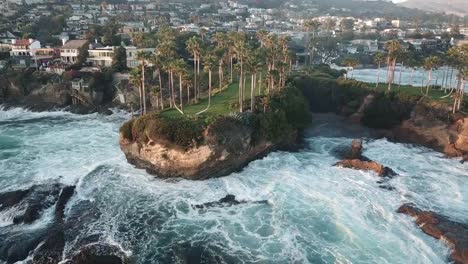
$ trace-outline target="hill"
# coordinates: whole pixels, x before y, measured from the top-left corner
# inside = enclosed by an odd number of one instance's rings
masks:
[[[409,0],[398,4],[409,8],[414,8],[426,11],[435,12],[444,12],[448,14],[454,14],[463,16],[468,15],[468,0]]]

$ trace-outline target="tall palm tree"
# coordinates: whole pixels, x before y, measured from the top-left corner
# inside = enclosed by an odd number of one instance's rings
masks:
[[[354,70],[354,69],[358,64],[359,66],[359,62],[358,60],[354,58],[348,57],[349,58],[345,58],[343,62],[346,67],[351,69],[352,74],[351,78],[353,78]],[[347,77],[347,72],[346,74],[346,79]]]
[[[428,70],[428,76],[426,88],[426,94],[424,95],[428,96],[429,94],[429,89],[431,85],[432,77],[433,70],[438,68],[440,63],[440,59],[438,57],[434,56],[429,56],[431,57],[427,57],[424,61],[424,68],[427,72]]]
[[[142,82],[141,69],[139,68],[135,68],[131,70],[129,76],[129,80],[131,84],[138,88],[139,97],[140,113],[143,113],[143,107],[142,88]]]
[[[141,67],[141,75],[142,79],[141,84],[142,95],[143,105],[143,114],[147,114],[146,99],[145,79],[145,70],[146,62],[150,59],[151,55],[151,53],[142,51],[138,51],[136,55],[136,59],[140,61]]]
[[[208,74],[209,79],[208,84],[208,103],[207,107],[203,110],[197,113],[196,115],[199,115],[209,110],[209,109],[211,105],[212,82],[212,72],[216,64],[217,60],[216,56],[211,52],[207,52],[204,59],[204,70],[209,73]]]
[[[246,37],[244,33],[237,33],[236,36],[234,44],[235,53],[237,57],[240,69],[239,72],[239,102],[240,112],[243,112],[244,86],[245,81],[244,78],[244,66],[245,58],[247,54]]]
[[[312,65],[314,59],[314,55],[316,42],[316,31],[320,28],[321,24],[321,23],[316,20],[309,20],[304,23],[304,25],[305,27],[309,33],[309,35],[312,31],[312,37],[309,37],[309,42],[307,46],[309,51],[309,65]]]
[[[394,82],[395,71],[397,60],[398,53],[401,49],[401,45],[399,41],[397,40],[392,40],[388,42],[387,42],[385,46],[388,51],[387,63],[388,73],[388,91],[391,91],[393,82]]]
[[[171,64],[171,77],[173,82],[173,74],[177,75],[179,78],[179,107],[178,107],[176,102],[175,101],[175,93],[173,90],[173,104],[177,111],[178,111],[182,114],[184,114],[183,107],[183,77],[186,73],[186,64],[184,60],[182,59],[176,59],[178,60],[174,60]]]
[[[186,43],[187,49],[191,54],[193,57],[194,62],[193,66],[194,68],[194,83],[195,95],[195,99],[198,100],[200,96],[199,82],[198,82],[200,74],[200,70],[201,48],[201,41],[198,37],[194,36],[193,37],[189,39]]]
[[[374,56],[374,61],[378,66],[377,77],[376,88],[378,88],[380,83],[380,76],[381,66],[385,61],[385,54],[381,52],[377,52]]]
[[[163,67],[161,57],[160,59],[160,55],[156,54],[152,54],[149,59],[149,63],[151,63],[154,68],[155,72],[155,73],[158,77],[159,89],[159,96],[160,106],[161,110],[164,110],[164,100],[163,91],[162,76],[161,72]]]

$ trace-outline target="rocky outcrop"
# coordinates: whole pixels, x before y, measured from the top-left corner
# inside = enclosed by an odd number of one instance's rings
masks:
[[[274,150],[288,148],[292,146],[296,146],[297,135],[285,135],[284,139],[279,143],[275,143],[265,140],[254,139],[253,130],[246,126],[227,124],[222,132],[213,132],[209,126],[203,134],[203,139],[201,144],[196,144],[188,148],[184,148],[155,138],[144,144],[126,139],[121,133],[120,138],[120,146],[126,157],[129,162],[139,168],[146,169],[148,173],[164,178],[179,177],[194,180],[201,180],[209,178],[225,176],[242,169],[250,162],[264,156]]]
[[[415,218],[416,223],[423,232],[430,236],[443,241],[449,245],[452,250],[450,257],[453,262],[457,264],[468,264],[468,225],[453,221],[446,217],[430,211],[424,211],[411,204],[405,204],[398,209],[398,213],[402,213]]]
[[[345,168],[355,169],[358,170],[371,171],[375,172],[378,176],[383,177],[391,177],[397,175],[393,170],[378,163],[369,159],[362,155],[362,140],[358,139],[354,139],[352,143],[350,152],[345,159],[335,164],[335,166],[339,166]]]
[[[65,243],[62,224],[64,215],[64,208],[74,193],[75,186],[64,186],[57,183],[52,184],[35,185],[27,189],[1,193],[0,196],[0,211],[15,209],[13,210],[17,213],[13,217],[12,225],[24,224],[25,225],[33,223],[43,216],[45,210],[55,205],[54,211],[55,215],[53,223],[31,233],[26,233],[8,226],[4,230],[0,230],[5,239],[0,239],[0,259],[9,263],[24,260],[34,250],[34,263],[59,263]]]
[[[192,206],[195,208],[201,209],[213,207],[230,206],[248,203],[263,204],[268,204],[267,200],[254,201],[248,202],[250,201],[241,200],[237,200],[235,195],[234,195],[229,194],[219,200],[214,202],[210,202]]]

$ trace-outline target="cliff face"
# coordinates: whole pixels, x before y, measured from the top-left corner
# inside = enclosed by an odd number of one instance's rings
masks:
[[[130,140],[120,133],[120,146],[126,157],[129,162],[139,168],[146,169],[148,173],[164,178],[179,177],[192,180],[201,180],[209,178],[225,176],[242,169],[249,163],[254,160],[262,157],[274,150],[294,146],[297,138],[295,133],[285,136],[280,142],[274,143],[266,139],[258,138],[252,129],[246,126],[235,123],[225,122],[221,131],[210,126],[203,131],[203,138],[200,144],[196,144],[187,148],[181,147],[156,137],[151,138],[146,142],[139,142],[136,140]]]
[[[467,157],[468,153],[468,118],[461,115],[455,116],[450,114],[450,110],[442,105],[433,103],[429,103],[423,100],[419,100],[412,108],[409,118],[404,120],[400,123],[388,129],[382,130],[383,135],[393,140],[401,142],[419,144],[443,153],[450,157]],[[373,95],[366,97],[357,113],[351,116],[354,120],[362,122],[362,118],[365,118],[366,108],[371,111]]]

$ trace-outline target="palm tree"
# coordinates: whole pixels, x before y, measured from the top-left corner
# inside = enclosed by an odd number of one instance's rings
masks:
[[[200,73],[200,69],[201,49],[201,41],[198,37],[194,36],[193,37],[189,39],[186,43],[187,49],[191,54],[193,56],[194,64],[194,83],[195,95],[195,99],[198,100],[200,95],[199,83],[198,81]]]
[[[244,33],[237,33],[235,38],[234,47],[235,53],[237,57],[240,69],[239,72],[239,102],[240,112],[243,112],[243,106],[244,92],[243,94],[245,80],[244,82],[244,61],[247,54],[246,37]]]
[[[439,58],[435,56],[430,56],[432,57],[427,57],[424,61],[424,69],[429,72],[428,74],[428,78],[426,88],[426,96],[430,95],[429,94],[429,89],[431,85],[432,77],[433,70],[438,68],[440,63],[440,59]]]
[[[146,61],[148,61],[150,59],[151,53],[142,51],[138,51],[136,55],[136,59],[140,61],[141,67],[141,75],[142,79],[141,84],[142,95],[143,105],[143,114],[146,114],[147,110],[146,109],[146,98],[145,79],[145,67]]]
[[[309,52],[309,65],[312,65],[314,59],[314,55],[316,42],[316,32],[319,28],[321,25],[321,23],[316,20],[309,20],[305,22],[304,25],[309,33],[312,32],[312,36],[309,40],[308,48]]]
[[[380,78],[381,64],[385,62],[385,54],[380,52],[377,52],[374,56],[374,62],[378,65],[377,78],[376,88],[378,88],[380,83]]]
[[[138,88],[139,95],[140,109],[140,113],[143,113],[142,102],[143,101],[142,94],[142,82],[141,69],[139,68],[135,68],[131,70],[129,76],[129,80],[131,84]]]
[[[186,64],[184,60],[182,59],[176,59],[178,60],[174,60],[171,64],[171,75],[174,74],[178,75],[179,79],[179,103],[180,108],[178,107],[176,102],[175,101],[175,93],[173,92],[174,93],[173,100],[173,104],[176,109],[177,110],[182,114],[184,114],[183,109],[183,77],[186,73]]]
[[[207,73],[208,72],[209,81],[208,86],[208,103],[207,108],[206,108],[195,115],[199,115],[209,110],[209,109],[211,105],[212,82],[212,72],[216,64],[217,59],[216,56],[213,55],[212,52],[208,52],[205,56],[204,61],[204,69]]]
[[[359,65],[359,61],[357,59],[348,57],[349,58],[345,58],[343,62],[346,67],[351,68],[352,75],[351,78],[353,78],[354,70],[355,67]],[[347,77],[347,72],[346,74],[346,79]]]
[[[385,46],[388,51],[387,63],[388,77],[388,91],[391,91],[394,78],[396,65],[398,52],[401,50],[401,45],[399,41],[397,40],[393,40],[388,42],[387,42]]]
[[[224,61],[226,53],[226,48],[222,47],[219,47],[214,50],[214,54],[216,57],[218,61],[218,75],[219,85],[219,89],[222,90],[224,79]]]
[[[151,63],[155,70],[155,74],[158,76],[159,86],[159,98],[161,110],[164,110],[164,104],[163,91],[162,78],[161,73],[163,65],[162,66],[162,61],[159,54],[152,54],[149,59],[150,64]]]

